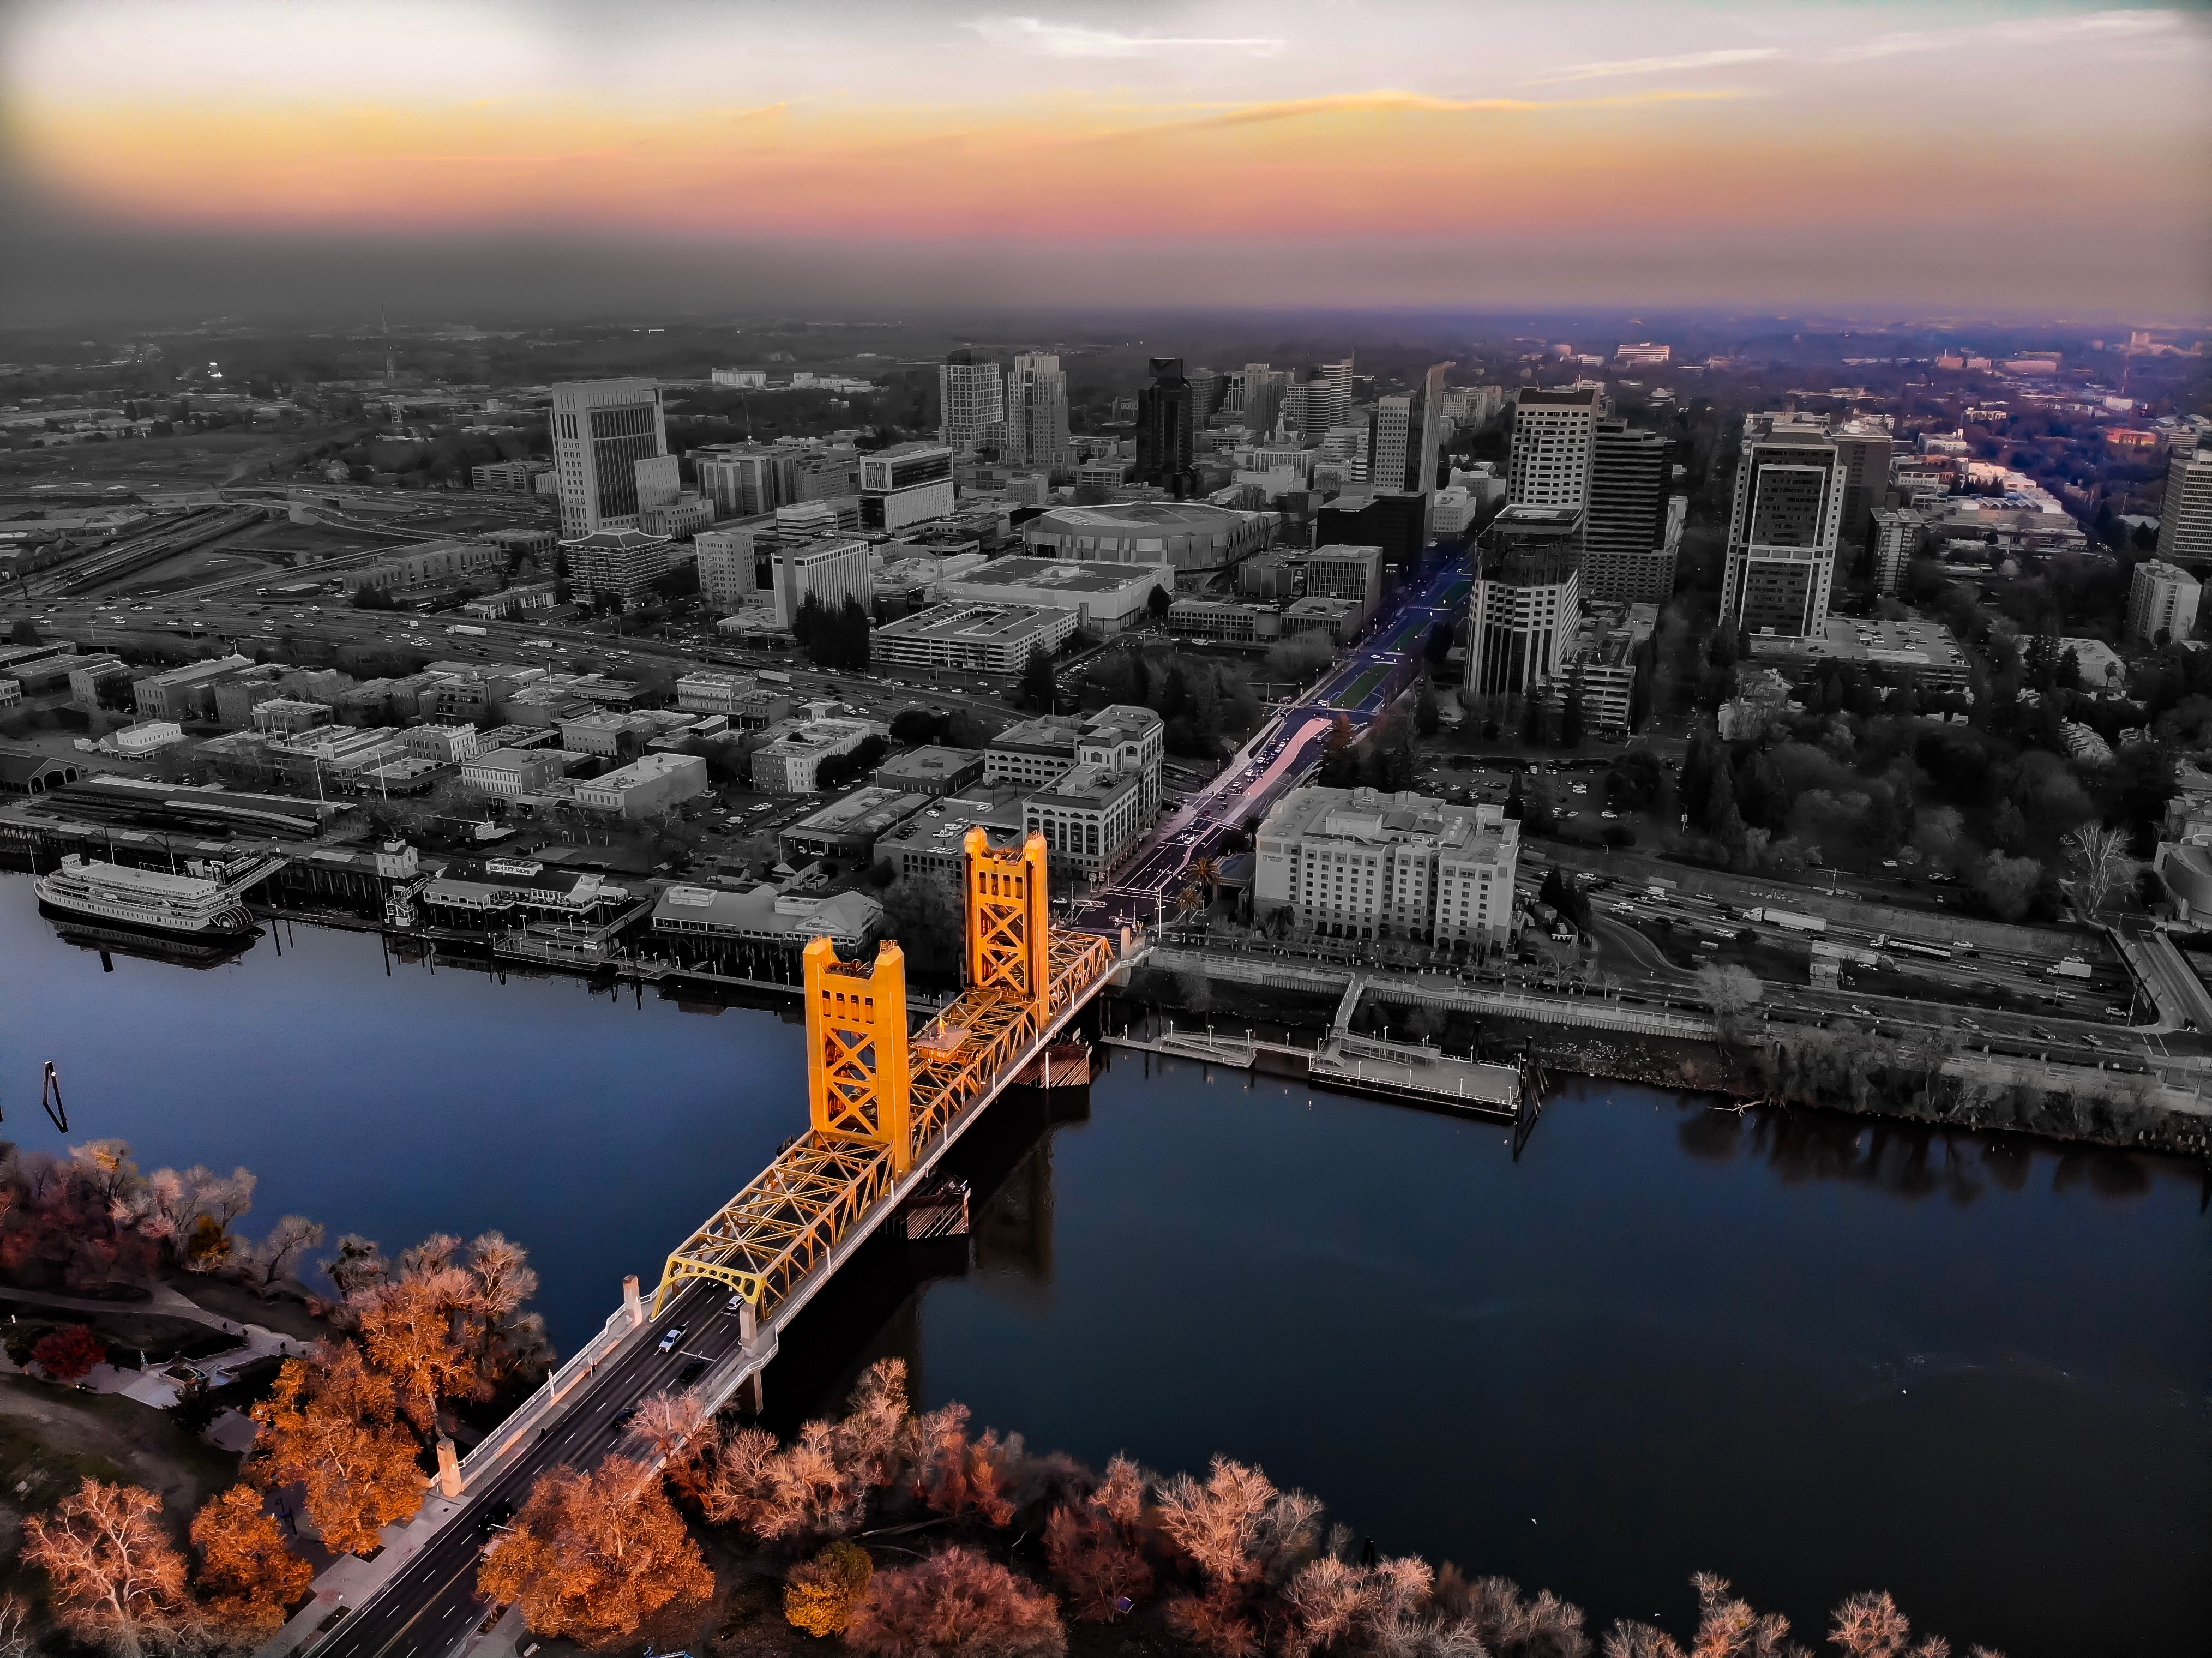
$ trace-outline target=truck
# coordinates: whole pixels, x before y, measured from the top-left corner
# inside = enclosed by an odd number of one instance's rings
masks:
[[[791,675],[787,672],[766,670],[760,670],[755,677],[761,682],[777,684],[788,684],[792,683]]]
[[[1810,946],[1811,955],[1816,958],[1831,959],[1870,968],[1878,968],[1883,965],[1883,959],[1877,949],[1852,946],[1820,939]],[[1878,947],[1882,941],[1878,938],[1872,942]]]
[[[2093,969],[2084,958],[2078,956],[2068,956],[2047,969],[2047,975],[2086,980],[2093,976]]]
[[[447,629],[447,634],[480,637],[488,635],[488,629],[481,626],[468,624],[453,624]]]
[[[1893,938],[1887,935],[1877,935],[1870,941],[1876,950],[1887,950],[1934,959],[1950,960],[1954,953],[1951,949],[1913,940]]]
[[[1821,933],[1826,931],[1828,920],[1824,917],[1769,908],[1754,908],[1745,912],[1745,918],[1752,921],[1802,932]]]

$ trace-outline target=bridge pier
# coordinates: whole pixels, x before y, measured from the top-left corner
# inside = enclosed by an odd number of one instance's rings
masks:
[[[629,1317],[632,1328],[641,1327],[647,1321],[646,1311],[641,1301],[639,1277],[635,1274],[628,1274],[623,1279],[623,1309]]]

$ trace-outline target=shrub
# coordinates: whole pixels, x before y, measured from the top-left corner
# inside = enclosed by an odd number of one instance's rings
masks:
[[[845,1631],[866,1594],[874,1568],[871,1556],[857,1545],[841,1540],[830,1545],[813,1558],[795,1567],[787,1581],[784,1600],[786,1619],[793,1625],[818,1637]]]
[[[848,1645],[868,1658],[1062,1658],[1067,1647],[1055,1600],[994,1562],[957,1546],[916,1565],[878,1573],[845,1634]]]
[[[78,1324],[62,1327],[40,1338],[33,1346],[30,1356],[52,1381],[67,1383],[79,1381],[96,1365],[106,1360],[106,1348],[88,1327]]]

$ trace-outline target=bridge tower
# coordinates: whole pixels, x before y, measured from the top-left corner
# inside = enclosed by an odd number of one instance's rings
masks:
[[[994,993],[1027,1010],[1036,1026],[1042,1027],[1050,1014],[1049,917],[1047,849],[1042,835],[1032,832],[1018,849],[997,851],[981,828],[969,828],[964,839],[966,981],[970,989]]]
[[[826,1139],[863,1141],[890,1149],[895,1175],[904,1175],[913,1161],[908,1018],[902,950],[894,941],[881,944],[872,963],[841,962],[831,940],[824,936],[810,941],[803,953],[811,1127]]]

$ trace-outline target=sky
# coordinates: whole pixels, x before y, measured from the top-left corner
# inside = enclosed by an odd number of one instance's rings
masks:
[[[2196,321],[2212,314],[2212,16],[2203,8],[1847,0],[1269,1],[1266,3],[976,3],[669,0],[0,0],[0,203],[15,250],[0,262],[0,323],[399,307],[556,313],[663,305],[740,314],[779,306],[900,317],[966,306],[1496,307],[1529,305],[1794,306],[1853,314],[1968,313]]]

